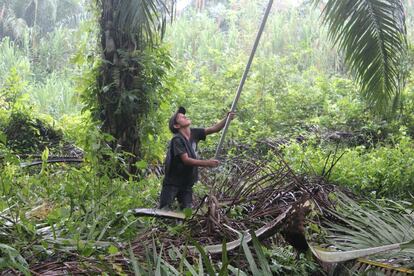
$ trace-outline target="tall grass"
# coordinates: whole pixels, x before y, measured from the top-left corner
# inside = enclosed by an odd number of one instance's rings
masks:
[[[1,58],[0,61],[0,84],[2,87],[10,72],[14,69],[17,70],[22,79],[25,81],[29,80],[31,77],[31,69],[30,60],[28,56],[26,56],[24,52],[13,42],[6,36],[0,43],[0,54]]]
[[[80,99],[75,90],[76,85],[73,80],[66,77],[64,73],[52,73],[42,82],[37,82],[32,88],[30,96],[35,105],[44,113],[51,115],[56,119],[60,119],[64,115],[74,115],[79,113],[81,109]]]

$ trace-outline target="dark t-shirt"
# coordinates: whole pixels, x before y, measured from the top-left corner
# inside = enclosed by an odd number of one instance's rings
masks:
[[[191,133],[189,141],[184,137],[180,134],[175,134],[171,141],[167,154],[170,155],[170,162],[168,170],[166,168],[166,174],[164,178],[164,185],[185,186],[192,186],[197,182],[198,178],[198,168],[195,166],[188,166],[183,163],[181,159],[181,155],[187,153],[190,158],[197,159],[197,143],[201,140],[205,140],[206,136],[205,129],[201,128],[191,128]],[[167,161],[169,159],[167,155]]]

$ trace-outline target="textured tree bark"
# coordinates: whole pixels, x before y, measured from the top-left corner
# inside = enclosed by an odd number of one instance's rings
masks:
[[[130,40],[128,36],[119,32],[114,20],[115,14],[115,8],[119,0],[103,0],[100,27],[101,25],[101,42],[104,60],[98,81],[99,88],[98,101],[100,108],[100,118],[102,121],[102,130],[107,133],[111,134],[116,140],[110,145],[114,149],[119,149],[132,154],[128,161],[131,173],[136,173],[133,165],[139,158],[141,154],[140,149],[139,133],[137,127],[139,118],[145,110],[133,108],[134,112],[131,112],[131,102],[121,100],[126,93],[134,89],[140,89],[139,84],[134,80],[140,76],[140,65],[132,59],[129,58],[128,53],[135,51],[135,44]],[[126,53],[126,57],[120,57],[121,52]]]

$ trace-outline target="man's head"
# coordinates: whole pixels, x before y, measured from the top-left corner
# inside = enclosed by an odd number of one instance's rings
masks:
[[[179,107],[178,109],[169,120],[169,128],[172,133],[178,133],[180,128],[182,128],[189,127],[191,124],[191,120],[186,117],[185,115],[186,111],[184,107]]]

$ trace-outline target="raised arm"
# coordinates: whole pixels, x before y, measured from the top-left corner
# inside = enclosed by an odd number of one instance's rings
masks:
[[[189,157],[187,153],[183,153],[185,154],[181,154],[180,157],[183,163],[188,166],[208,167],[216,167],[219,165],[219,161],[214,159],[204,160],[194,159]]]
[[[234,119],[235,115],[235,113],[233,112],[228,112],[225,118],[223,119],[219,122],[212,126],[205,129],[205,131],[206,135],[207,135],[219,132],[221,130],[224,128],[226,121],[228,115],[230,120],[230,121]]]

